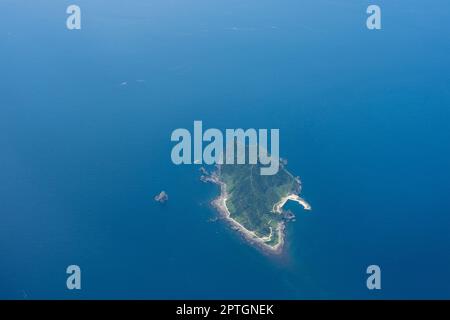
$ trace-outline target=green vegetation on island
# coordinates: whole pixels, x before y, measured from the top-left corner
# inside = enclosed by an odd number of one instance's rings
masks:
[[[226,186],[226,190],[227,195],[226,206],[230,214],[230,218],[234,219],[248,230],[255,232],[256,236],[265,240],[265,243],[270,246],[276,245],[280,242],[278,230],[281,222],[285,219],[283,215],[274,211],[274,206],[284,198],[291,194],[297,194],[300,190],[300,179],[293,177],[282,165],[276,175],[260,175],[260,168],[261,164],[257,164],[229,164],[221,165],[218,173],[218,177]]]

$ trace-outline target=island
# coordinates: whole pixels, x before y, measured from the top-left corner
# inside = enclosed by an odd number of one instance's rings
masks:
[[[299,196],[301,189],[301,182],[298,177],[294,177],[285,167],[286,161],[281,161],[280,171],[273,175],[261,175],[259,169],[262,164],[228,164],[216,165],[215,169],[210,173],[205,168],[201,168],[202,175],[201,180],[205,182],[211,182],[217,184],[220,188],[220,195],[212,201],[212,205],[217,209],[220,214],[231,226],[235,230],[239,232],[250,242],[270,253],[281,253],[285,239],[285,228],[286,222],[292,220],[295,216],[289,211],[282,210],[285,203],[290,200],[297,202],[306,210],[311,210],[311,206]]]
[[[164,203],[168,201],[168,195],[164,190],[162,191],[154,197],[154,200],[160,203]]]

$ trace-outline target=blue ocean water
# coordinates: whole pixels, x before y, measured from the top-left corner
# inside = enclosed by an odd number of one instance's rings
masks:
[[[204,298],[346,299],[351,298],[450,298],[450,200],[447,195],[449,179],[450,53],[449,2],[437,0],[426,5],[418,1],[375,1],[382,7],[382,31],[369,31],[365,26],[367,1],[275,1],[271,0],[187,1],[77,1],[82,10],[82,30],[70,31],[65,28],[66,8],[72,1],[43,1],[2,0],[0,8],[0,299],[119,298],[123,299]],[[201,183],[196,166],[174,166],[170,159],[170,133],[177,128],[192,128],[193,120],[202,120],[205,127],[226,128],[280,128],[281,155],[288,159],[288,169],[303,180],[303,196],[314,207],[310,213],[288,203],[298,218],[289,226],[285,253],[279,257],[269,257],[250,246],[219,220],[209,203],[218,193],[217,187]],[[77,263],[82,269],[82,291],[66,290],[66,266]],[[375,263],[382,269],[382,291],[369,291],[366,287],[366,268]],[[163,189],[169,193],[169,201],[164,207],[154,202],[152,197]]]

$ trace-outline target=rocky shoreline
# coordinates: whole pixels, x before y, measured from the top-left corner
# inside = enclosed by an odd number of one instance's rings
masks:
[[[276,231],[278,234],[278,242],[274,245],[270,245],[265,242],[267,242],[266,237],[262,238],[256,235],[256,233],[246,228],[232,217],[226,205],[226,201],[228,197],[226,189],[226,185],[219,177],[220,167],[217,167],[217,171],[210,173],[202,167],[199,171],[203,172],[200,181],[214,183],[220,187],[220,195],[211,202],[212,206],[216,209],[224,220],[231,225],[232,229],[239,232],[248,242],[262,249],[266,252],[273,254],[278,254],[282,253],[285,240],[285,223],[282,221],[278,223]],[[283,213],[282,207],[286,201],[284,197],[280,202],[275,205],[278,213]],[[285,218],[286,220],[290,220],[294,217],[292,213],[287,212]],[[286,197],[290,200],[292,196],[298,196],[293,194]]]

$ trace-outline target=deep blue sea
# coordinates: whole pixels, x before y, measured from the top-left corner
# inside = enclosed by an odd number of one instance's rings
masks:
[[[254,0],[139,0],[51,1],[0,0],[0,299],[105,299],[206,298],[335,299],[450,298],[450,26],[449,1],[346,1],[318,0],[296,1]],[[175,166],[171,161],[171,132],[178,127],[192,130],[193,120],[202,120],[205,128],[280,128],[280,155],[288,160],[288,169],[303,180],[302,196],[313,206],[311,213],[294,204],[287,205],[298,217],[288,228],[287,244],[283,256],[269,257],[246,243],[222,221],[213,221],[217,214],[208,203],[219,193],[215,186],[199,182],[198,166]],[[82,9],[82,30],[66,29],[66,7],[74,2]],[[382,10],[382,29],[375,31],[366,29],[367,5],[378,4]],[[78,264],[82,271],[82,290],[66,289],[66,266]],[[366,267],[375,263],[381,267],[382,290],[366,289]],[[164,206],[155,202],[152,196],[166,189],[170,199]]]

